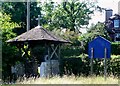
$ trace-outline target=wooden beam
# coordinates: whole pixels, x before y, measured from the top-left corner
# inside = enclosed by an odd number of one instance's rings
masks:
[[[58,52],[58,56],[59,66],[59,72],[60,76],[62,76],[61,63],[61,55],[60,57],[61,51],[61,45],[59,43],[58,47],[59,46]]]
[[[61,45],[59,43],[58,47],[59,46],[58,50],[59,48],[58,53],[58,57],[60,61],[61,56],[60,58],[61,54],[60,56],[61,52]]]
[[[47,45],[48,49],[48,59],[50,63],[50,76],[48,77],[52,77],[52,68],[50,56],[50,44]]]
[[[54,50],[52,47],[51,45],[51,47],[53,50],[52,54],[51,54],[50,58],[51,60],[56,51],[58,47],[57,45]]]
[[[58,44],[55,48],[55,50],[51,45],[51,48],[53,51],[51,55],[51,59],[54,54],[55,54],[58,59],[59,57],[56,52],[59,47],[59,46]]]

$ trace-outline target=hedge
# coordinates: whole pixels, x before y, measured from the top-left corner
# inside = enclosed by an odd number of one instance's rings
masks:
[[[62,68],[62,74],[71,75],[73,74],[76,75],[80,76],[81,75],[87,76],[90,75],[90,58],[89,60],[88,56],[79,57],[75,56],[77,57],[66,58],[62,59],[61,70]],[[111,58],[106,61],[108,61],[107,64],[108,66],[107,71],[108,75],[110,75],[119,76],[120,74],[120,56],[112,56]],[[94,75],[104,75],[104,59],[94,59],[93,64],[93,71]]]
[[[112,42],[111,49],[111,54],[114,55],[120,55],[120,43],[118,42],[114,42],[113,44]]]

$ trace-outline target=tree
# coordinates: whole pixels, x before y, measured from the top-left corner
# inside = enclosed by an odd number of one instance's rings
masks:
[[[54,22],[53,21],[54,11],[55,11],[57,7],[55,7],[55,3],[56,5],[57,3],[51,1],[53,0],[49,0],[49,2],[44,2],[42,6],[43,15],[43,19],[44,23],[41,25],[45,26],[43,27],[48,29],[51,30],[55,29],[56,25],[52,23]]]
[[[72,0],[68,2],[62,2],[61,4],[57,4],[57,6],[55,8],[53,7],[54,8],[52,12],[50,11],[52,10],[46,10],[47,14],[48,12],[49,14],[44,15],[47,16],[52,13],[51,20],[52,24],[51,22],[52,27],[61,28],[61,27],[64,28],[70,29],[71,31],[75,31],[75,30],[80,28],[85,25],[88,25],[89,23],[90,18],[91,20],[90,15],[91,14],[93,13],[93,10],[90,9],[93,8],[93,5],[88,4],[90,3],[80,2],[79,0],[73,1]]]
[[[97,36],[101,36],[109,40],[110,40],[110,38],[108,34],[106,29],[105,28],[105,24],[103,23],[98,22],[95,26],[94,24],[92,25],[91,26],[88,30],[87,32],[92,34],[91,37],[92,39],[96,37]]]
[[[0,21],[1,19],[0,25],[0,29],[2,33],[2,41],[4,42],[9,39],[15,37],[16,35],[13,31],[14,28],[16,27],[20,27],[17,23],[11,22],[11,16],[6,14],[7,13],[1,13]]]
[[[101,36],[109,40],[111,40],[105,28],[105,27],[104,23],[102,23],[98,22],[95,26],[93,23],[89,29],[88,27],[87,33],[83,34],[80,36],[79,36],[78,40],[81,41],[82,47],[83,45],[84,50],[87,50],[88,43],[94,39],[95,37],[100,36]],[[85,51],[86,53],[88,52],[86,51]]]
[[[21,25],[21,27],[14,29],[14,32],[18,34],[16,35],[19,35],[27,30],[26,29],[27,21],[26,23],[27,17],[27,3],[25,2],[13,2],[15,3],[11,2],[6,2],[2,4],[2,11],[6,13],[7,14],[11,15],[11,19],[12,21],[17,23]],[[30,19],[31,17],[30,22],[30,27],[32,28],[36,26],[37,26],[37,22],[36,17],[37,19],[38,15],[41,15],[41,7],[37,6],[39,4],[36,2],[31,2],[30,7]]]
[[[10,66],[13,64],[14,64],[15,60],[16,62],[18,58],[16,58],[18,53],[17,50],[17,48],[13,46],[10,46],[10,45],[6,43],[6,40],[10,39],[16,36],[17,35],[13,32],[13,28],[18,27],[20,27],[18,24],[11,21],[11,16],[6,14],[7,13],[0,13],[1,14],[0,19],[1,20],[0,23],[0,29],[2,33],[2,73],[3,71],[2,75],[5,76],[2,78],[8,77],[10,72],[11,72]],[[14,62],[13,60],[14,58]]]
[[[35,20],[39,14],[40,16],[41,14],[41,22],[42,26],[51,30],[55,29],[55,28],[59,29],[62,28],[66,28],[71,30],[72,31],[80,31],[77,29],[81,28],[81,27],[89,24],[90,16],[93,12],[94,11],[90,8],[94,8],[94,5],[89,3],[90,2],[81,2],[78,0],[74,0],[76,1],[71,0],[68,2],[64,2],[57,4],[59,3],[52,2],[52,0],[49,0],[49,2],[44,2],[43,4],[35,2],[31,2],[31,9],[30,7],[31,15],[31,28],[37,26],[37,21]],[[12,16],[12,18],[11,18],[14,22],[21,23],[22,28],[26,29],[26,3],[24,2],[18,2],[12,3],[8,2],[10,3],[3,3],[3,9],[5,13],[13,15]]]

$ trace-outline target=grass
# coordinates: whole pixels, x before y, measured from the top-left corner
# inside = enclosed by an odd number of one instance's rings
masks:
[[[25,79],[22,81],[17,80],[16,84],[118,84],[118,79],[116,78],[111,77],[107,77],[106,82],[104,78],[105,77],[100,76],[94,77],[96,76],[90,77],[82,77],[68,76],[64,76],[61,78],[58,76],[50,78],[35,78],[37,79],[33,78]]]

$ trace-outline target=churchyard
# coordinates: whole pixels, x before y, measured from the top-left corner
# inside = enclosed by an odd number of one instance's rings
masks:
[[[10,85],[33,84],[104,84],[112,86],[118,86],[120,83],[120,41],[120,17],[119,13],[117,14],[113,14],[113,10],[109,9],[103,8],[97,5],[97,2],[93,2],[89,1],[81,2],[79,0],[73,1],[64,1],[60,3],[56,2],[49,1],[43,2],[30,2],[29,0],[26,2],[4,2],[0,4],[2,6],[2,10],[0,13],[0,20],[2,20],[2,24],[0,24],[1,29],[0,35],[1,35],[0,39],[1,63],[0,67],[1,77],[1,84],[6,85]],[[96,11],[100,13],[104,12],[105,18],[104,22],[99,22],[95,24],[88,22],[92,19],[91,15],[93,15]],[[85,32],[81,31],[85,28]]]

